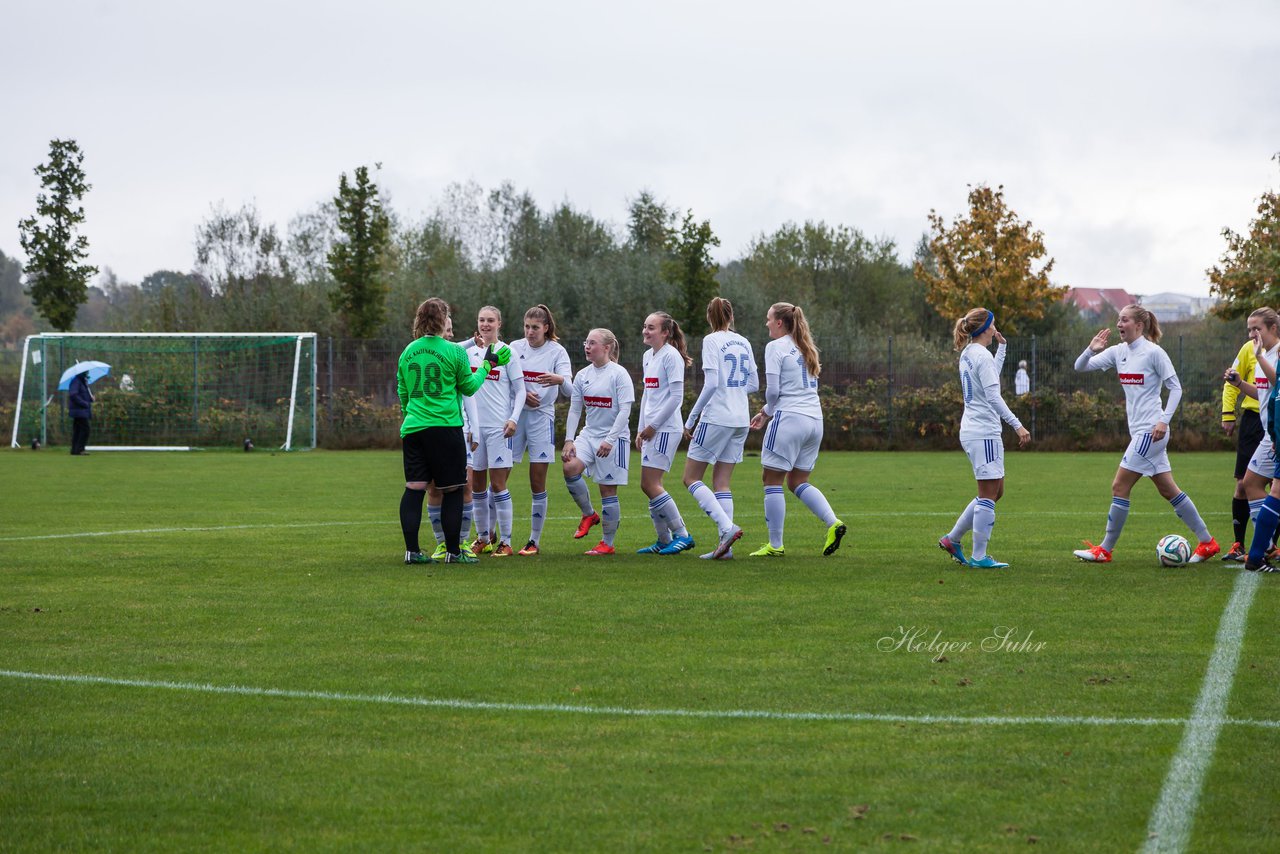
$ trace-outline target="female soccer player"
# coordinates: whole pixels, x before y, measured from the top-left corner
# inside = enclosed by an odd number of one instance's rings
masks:
[[[466,460],[460,395],[472,396],[484,384],[483,375],[473,373],[469,360],[458,346],[442,338],[449,316],[448,305],[440,298],[430,298],[417,307],[414,324],[415,340],[402,351],[397,368],[397,389],[404,417],[401,429],[405,489],[400,503],[400,520],[406,548],[405,563],[412,564],[435,562],[419,549],[419,533],[426,488],[430,481],[442,492],[441,520],[446,544],[446,563],[475,563],[475,557],[461,550],[461,523]],[[486,364],[495,368],[511,360],[508,347],[489,348],[483,355]]]
[[[571,403],[566,424],[566,439],[562,451],[563,469],[566,487],[580,508],[584,518],[603,517],[601,542],[584,554],[596,556],[615,554],[614,539],[621,520],[616,487],[627,483],[629,446],[629,413],[635,397],[632,381],[626,370],[618,364],[619,343],[610,330],[599,328],[590,331],[584,343],[584,353],[589,363],[573,379]],[[601,496],[601,511],[597,515],[591,505],[589,490],[582,478],[584,472],[596,482]],[[585,409],[585,422],[582,432],[573,437]],[[579,538],[586,533],[581,529],[575,538]]]
[[[1248,523],[1254,514],[1244,484],[1249,465],[1265,434],[1261,421],[1258,398],[1244,394],[1228,380],[1224,380],[1222,400],[1222,427],[1228,437],[1234,433],[1237,439],[1237,450],[1235,468],[1235,485],[1231,505],[1231,514],[1233,529],[1233,545],[1222,557],[1223,562],[1243,562],[1246,554],[1245,544]],[[1256,341],[1251,328],[1250,337],[1241,347],[1228,373],[1234,370],[1245,384],[1254,385],[1257,378]],[[1239,415],[1237,419],[1237,402],[1239,402]]]
[[[1158,343],[1161,333],[1155,314],[1133,303],[1121,310],[1116,326],[1122,342],[1108,347],[1110,329],[1102,329],[1075,361],[1075,370],[1083,372],[1114,368],[1125,392],[1127,417],[1131,441],[1118,467],[1112,486],[1112,500],[1107,519],[1105,537],[1099,546],[1085,540],[1086,548],[1073,551],[1074,555],[1084,561],[1109,563],[1128,515],[1131,489],[1144,475],[1148,477],[1199,541],[1190,562],[1202,562],[1220,551],[1190,497],[1176,486],[1168,459],[1169,423],[1181,398],[1181,386],[1170,359]],[[1168,389],[1168,401],[1161,408],[1161,386]]]
[[[821,368],[818,349],[814,343],[802,309],[790,303],[776,303],[767,311],[766,324],[770,340],[765,349],[766,405],[752,419],[750,427],[759,430],[772,418],[765,436],[761,457],[765,497],[765,519],[770,541],[751,556],[781,556],[785,554],[783,540],[785,517],[784,481],[794,494],[828,527],[822,554],[829,556],[837,550],[846,531],[844,523],[836,517],[827,499],[808,479],[816,461],[823,433],[823,418],[817,387]]]
[[[1276,364],[1280,348],[1280,316],[1268,306],[1251,312],[1246,325],[1253,345],[1252,362],[1259,374],[1252,383],[1244,379],[1239,370],[1240,358],[1224,375],[1224,380],[1241,393],[1260,402],[1259,413],[1263,436],[1250,460],[1241,484],[1246,495],[1251,515],[1255,521],[1255,531],[1252,543],[1244,562],[1245,568],[1252,571],[1277,572],[1280,568],[1268,560],[1267,549],[1273,540],[1280,512],[1280,471],[1274,446],[1276,426]],[[1267,487],[1268,480],[1271,484],[1269,495]]]
[[[519,409],[523,407],[523,385],[513,378],[510,368],[484,366],[484,354],[488,347],[506,347],[499,339],[501,315],[497,308],[485,305],[477,315],[477,334],[466,349],[474,370],[487,369],[484,385],[476,395],[478,418],[477,448],[473,453],[472,494],[477,537],[471,548],[476,555],[491,552],[496,558],[513,555],[510,543],[513,515],[510,492],[506,488],[512,465],[512,445]],[[491,484],[493,492],[492,513],[488,490]]]
[[[641,401],[635,445],[642,458],[641,487],[649,501],[649,511],[658,537],[653,544],[638,550],[639,554],[675,554],[688,549],[694,545],[675,502],[662,486],[663,475],[670,469],[683,432],[680,410],[683,398],[684,371],[693,361],[687,354],[683,332],[676,321],[667,312],[654,312],[645,319],[642,329],[643,342],[650,348],[643,355],[644,388]]]
[[[978,495],[962,512],[950,533],[939,539],[938,545],[959,563],[981,568],[1003,568],[1009,566],[987,554],[987,547],[995,521],[995,504],[1003,496],[1004,456],[1001,421],[1007,422],[1017,432],[1020,448],[1030,442],[1030,435],[1001,397],[998,362],[989,349],[993,339],[998,341],[1003,362],[1004,340],[996,328],[994,314],[984,308],[974,308],[957,320],[953,330],[954,348],[960,354],[959,367],[964,406],[959,437],[961,445],[971,463],[977,483]],[[968,561],[964,556],[961,539],[968,530],[973,530],[973,556]]]
[[[521,462],[526,449],[529,454],[529,477],[532,496],[530,539],[518,553],[523,556],[537,555],[547,512],[546,478],[549,464],[555,457],[554,436],[555,402],[562,393],[567,396],[572,394],[570,359],[564,347],[559,343],[552,314],[546,305],[540,304],[527,310],[524,316],[524,338],[511,344],[516,381],[524,381],[516,395],[522,395],[513,438],[512,459],[515,464]]]
[[[732,546],[742,535],[742,528],[733,522],[733,499],[729,486],[735,465],[742,461],[744,444],[750,422],[748,394],[759,389],[759,379],[751,344],[733,329],[733,308],[728,300],[715,296],[708,305],[706,315],[711,332],[702,341],[702,360],[704,385],[686,420],[684,434],[689,442],[683,481],[698,505],[718,526],[718,544],[714,550],[700,556],[705,559],[726,559],[732,557]],[[702,481],[709,463],[713,465],[713,492]]]
[[[467,478],[463,490],[463,507],[461,525],[461,541],[466,542],[471,527],[472,511],[472,496],[470,482],[472,474],[472,453],[477,446],[472,425],[478,423],[474,396],[463,396],[463,429],[467,456],[466,465]],[[444,561],[447,552],[440,515],[443,493],[432,483],[428,483],[426,501],[429,518],[437,544],[436,548],[431,557],[437,562]],[[453,323],[450,316],[446,322],[446,327],[443,337],[451,342],[454,338]]]

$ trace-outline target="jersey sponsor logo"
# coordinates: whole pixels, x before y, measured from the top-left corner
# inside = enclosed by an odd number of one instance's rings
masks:
[[[499,381],[501,378],[501,373],[498,368],[494,368],[489,371],[486,377],[487,380]]]
[[[584,406],[603,408],[611,408],[613,404],[613,398],[600,396],[584,396]]]
[[[542,373],[535,371],[523,370],[523,376],[526,381],[531,380],[536,380]]]
[[[1255,380],[1254,384],[1256,389],[1260,390],[1269,389],[1270,387],[1270,380],[1264,375],[1259,375]]]
[[[1145,374],[1141,373],[1118,373],[1119,382],[1123,385],[1145,385]]]
[[[646,376],[644,379],[644,384],[645,388],[659,388],[659,379],[656,377],[650,377]]]

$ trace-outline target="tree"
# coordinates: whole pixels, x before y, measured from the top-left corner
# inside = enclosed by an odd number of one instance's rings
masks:
[[[1269,191],[1262,194],[1257,207],[1257,217],[1250,224],[1247,238],[1225,227],[1221,232],[1228,245],[1218,264],[1205,271],[1211,284],[1210,292],[1224,298],[1212,311],[1219,316],[1228,319],[1241,317],[1261,305],[1276,305],[1280,300],[1280,193]],[[1272,157],[1280,165],[1280,152]]]
[[[1020,326],[1043,317],[1050,306],[1062,299],[1063,288],[1053,285],[1048,278],[1055,262],[1051,257],[1036,270],[1036,266],[1046,254],[1042,232],[1034,230],[1030,221],[1021,221],[1005,203],[1002,186],[992,189],[984,185],[969,188],[969,217],[956,219],[950,226],[932,209],[929,215],[931,236],[929,244],[937,270],[932,272],[918,250],[913,274],[928,287],[927,300],[942,317],[956,318],[975,306],[984,306],[993,311],[1003,310],[999,326],[1005,333],[1018,333]]]
[[[634,251],[648,253],[663,252],[667,247],[675,226],[676,212],[667,208],[663,203],[657,201],[651,192],[643,190],[638,197],[628,202],[627,247]]]
[[[35,168],[45,190],[37,195],[36,215],[19,222],[21,245],[27,257],[26,271],[29,293],[38,311],[59,331],[68,331],[74,326],[77,309],[88,297],[87,282],[97,271],[97,267],[82,263],[88,256],[88,239],[76,233],[76,227],[85,221],[84,211],[80,204],[83,195],[91,188],[82,169],[83,155],[75,140],[55,140],[50,141],[49,161]]]
[[[0,318],[16,312],[27,313],[31,307],[30,299],[24,290],[22,284],[22,264],[15,258],[7,257],[4,252],[0,250]]]
[[[688,326],[695,320],[703,317],[707,303],[720,292],[716,276],[720,266],[711,259],[710,247],[720,245],[720,240],[712,231],[709,220],[697,223],[692,211],[688,210],[679,229],[672,233],[668,242],[669,257],[662,267],[663,279],[676,288],[676,320]]]
[[[340,176],[339,191],[333,201],[337,211],[338,236],[328,253],[329,269],[338,285],[333,294],[333,307],[342,317],[349,335],[358,338],[371,337],[378,331],[384,317],[387,286],[382,276],[384,259],[390,240],[390,221],[382,206],[377,187],[369,178],[367,167],[361,166],[354,171],[354,184],[349,182],[345,173]]]

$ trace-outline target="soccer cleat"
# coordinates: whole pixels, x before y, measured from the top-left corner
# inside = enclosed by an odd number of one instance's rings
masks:
[[[447,549],[444,543],[440,541],[431,556],[432,562],[442,562],[447,554]]]
[[[463,549],[457,554],[446,553],[445,563],[450,564],[478,564],[479,560],[473,553]]]
[[[938,546],[943,550],[949,554],[954,561],[962,565],[968,565],[968,561],[963,551],[960,541],[952,541],[948,536],[944,536],[938,540]]]
[[[733,559],[734,555],[731,547],[725,551],[725,552],[721,557],[717,558],[715,556],[715,551],[705,553],[699,556],[700,559],[709,560],[715,559],[724,560],[728,560]]]
[[[1083,561],[1104,563],[1112,561],[1112,553],[1101,546],[1095,546],[1090,541],[1085,540],[1086,549],[1073,550],[1073,555]]]
[[[583,553],[591,556],[612,555],[616,553],[614,546],[602,541],[600,543]]]
[[[841,541],[847,532],[847,528],[844,523],[837,519],[830,527],[827,532],[822,554],[825,556],[831,556],[839,548]]]
[[[493,548],[491,554],[492,557],[498,557],[513,556],[514,552],[509,543],[503,542]]]
[[[656,542],[646,547],[637,550],[636,554],[658,554],[669,544],[656,541]]]
[[[671,541],[660,549],[658,554],[665,555],[673,555],[691,548],[696,544],[690,535],[674,537]]]
[[[1215,538],[1211,537],[1210,541],[1198,543],[1188,563],[1195,563],[1202,562],[1211,558],[1220,552],[1220,547]]]
[[[989,555],[979,559],[970,558],[967,565],[974,568],[1007,568],[1009,564],[998,561]]]
[[[1272,563],[1265,557],[1259,564],[1254,564],[1246,555],[1244,562],[1244,567],[1247,571],[1269,573],[1280,572],[1280,567]]]
[[[1280,547],[1273,545],[1268,551],[1266,555],[1266,560],[1273,562],[1280,560]]]
[[[482,537],[478,537],[468,546],[463,547],[468,550],[475,556],[479,556],[493,550],[494,545],[486,539]]]
[[[586,536],[592,527],[600,523],[600,516],[593,511],[590,515],[585,515],[581,518],[580,523],[574,535],[574,539],[580,539]]]
[[[1233,562],[1240,563],[1244,561],[1246,554],[1241,542],[1234,542],[1227,553],[1222,556],[1221,560],[1225,562]]]
[[[527,556],[538,555],[540,551],[538,544],[532,539],[517,553],[521,556]]]
[[[435,562],[432,558],[421,551],[406,551],[404,561],[405,565],[434,563]]]
[[[756,551],[750,553],[750,556],[779,557],[784,556],[785,552],[785,548],[775,548],[766,543]]]
[[[743,532],[740,526],[732,525],[729,531],[721,534],[719,541],[716,547],[710,554],[711,559],[720,559],[731,553],[732,544],[742,537]]]

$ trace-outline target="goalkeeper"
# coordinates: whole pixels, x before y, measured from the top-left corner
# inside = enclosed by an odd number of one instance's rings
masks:
[[[405,564],[434,563],[419,547],[419,531],[427,485],[431,481],[442,492],[441,521],[445,533],[446,563],[477,563],[476,557],[460,549],[460,532],[463,504],[462,488],[466,481],[466,450],[462,427],[461,395],[471,396],[481,387],[488,372],[473,372],[464,351],[443,337],[449,317],[448,304],[440,298],[429,298],[418,307],[414,321],[414,340],[400,355],[397,373],[397,388],[404,418],[401,429],[405,490],[400,503],[400,518],[405,544]],[[486,351],[485,359],[494,367],[510,362],[510,349],[504,346]]]

